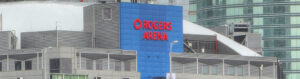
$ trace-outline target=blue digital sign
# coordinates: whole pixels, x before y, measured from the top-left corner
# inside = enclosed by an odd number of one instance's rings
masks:
[[[182,7],[178,6],[158,5],[145,4],[125,3],[120,3],[120,35],[121,49],[128,50],[137,50],[138,54],[137,53],[138,61],[138,70],[141,74],[141,79],[151,79],[157,77],[165,77],[169,71],[170,66],[169,61],[170,43],[175,40],[179,41],[178,43],[173,45],[172,51],[182,53],[183,51],[183,36],[182,11]]]

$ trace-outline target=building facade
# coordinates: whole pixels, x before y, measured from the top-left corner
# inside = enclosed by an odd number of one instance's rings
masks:
[[[73,26],[68,28],[80,29],[81,27],[83,30],[76,31],[54,30],[50,28],[46,31],[34,31],[21,33],[21,49],[6,50],[0,51],[1,67],[0,78],[7,79],[166,79],[171,79],[175,76],[178,79],[183,79],[190,78],[195,79],[224,77],[226,79],[236,79],[240,78],[255,79],[260,78],[273,79],[279,78],[277,73],[278,69],[277,59],[273,57],[264,57],[252,50],[230,39],[223,35],[193,23],[183,20],[182,7],[178,6],[129,3],[122,3],[75,3],[76,6],[79,6],[80,11],[78,13],[82,14],[82,18],[77,18],[67,19],[70,21],[77,20],[81,20],[83,26]],[[191,44],[199,46],[196,51],[191,53],[185,52],[184,46],[187,46],[184,40],[193,41]],[[57,4],[61,7],[74,7],[74,5],[66,4],[66,2],[61,3],[57,2],[49,2],[51,6]],[[62,11],[64,8],[57,8],[49,13],[58,11],[62,14],[73,10]],[[8,3],[9,4],[18,5],[21,9],[25,9],[22,4],[24,2]],[[210,43],[204,45],[196,44],[199,41],[207,41]],[[32,6],[35,2],[25,3],[26,7]],[[34,15],[39,15],[39,9],[36,9]],[[11,9],[2,11],[6,15]],[[37,5],[46,6],[48,2],[42,5],[38,1]],[[23,14],[16,13],[15,16],[22,16]],[[12,5],[0,5],[4,7],[9,7]],[[51,7],[46,7],[47,10],[54,9]],[[11,21],[6,18],[4,22]],[[77,15],[75,11],[73,16]],[[209,51],[201,51],[204,49]],[[202,52],[197,54],[192,53]],[[209,40],[216,38],[215,40]]]
[[[300,79],[299,66],[299,46],[299,22],[300,22],[299,18],[300,10],[298,10],[299,6],[299,0],[190,0],[190,11],[189,13],[190,17],[190,21],[202,25],[206,27],[214,27],[228,25],[234,22],[247,22],[253,25],[252,32],[256,33],[260,33],[262,35],[262,39],[263,55],[266,56],[271,56],[278,57],[281,61],[281,65],[284,71],[284,79]]]

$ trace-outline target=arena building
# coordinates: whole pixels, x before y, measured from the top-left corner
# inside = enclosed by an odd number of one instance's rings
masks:
[[[187,21],[183,20],[182,7],[178,6],[158,5],[130,3],[113,3],[93,4],[77,3],[78,9],[80,13],[73,13],[80,15],[82,14],[82,18],[67,19],[82,22],[83,27],[75,26],[84,29],[80,30],[61,30],[45,29],[20,33],[20,39],[15,39],[14,32],[6,31],[0,32],[1,37],[7,37],[0,40],[1,45],[0,66],[0,78],[7,79],[167,79],[221,79],[275,79],[280,79],[279,69],[277,58],[271,57],[264,57],[252,50],[219,33]],[[20,40],[20,49],[10,48],[17,45],[16,40]],[[59,11],[61,7],[68,4],[58,4],[55,11]],[[39,7],[30,10],[35,11],[39,13]],[[4,14],[11,11],[5,10],[3,16],[9,18]],[[4,18],[2,23],[10,23]],[[29,4],[23,6],[32,7]],[[72,7],[71,4],[66,7]],[[43,5],[39,5],[46,9]],[[77,28],[69,26],[69,28]],[[10,8],[13,10],[17,8]]]

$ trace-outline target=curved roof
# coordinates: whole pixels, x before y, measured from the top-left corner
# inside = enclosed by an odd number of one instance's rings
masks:
[[[224,44],[230,48],[235,51],[239,54],[243,56],[256,56],[261,57],[261,55],[252,50],[248,48],[243,45],[242,45],[227,37],[212,30],[199,25],[193,23],[185,20],[183,20],[183,33],[186,34],[203,35],[215,35],[213,36],[217,35],[218,41]]]

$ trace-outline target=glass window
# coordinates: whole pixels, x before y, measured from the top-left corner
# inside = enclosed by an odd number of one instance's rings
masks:
[[[253,7],[253,14],[263,14],[263,6],[255,6],[257,7]]]
[[[291,24],[300,24],[300,17],[291,17],[291,22],[290,20]]]
[[[290,8],[290,12],[293,13],[300,13],[300,9],[299,11],[300,5],[291,5]]]
[[[189,15],[189,18],[191,22],[197,22],[197,15]]]
[[[243,76],[243,67],[237,67],[237,75],[239,76]]]
[[[292,1],[300,1],[300,0],[289,0]]]
[[[207,65],[203,65],[202,68],[202,73],[205,74],[209,74],[209,67]]]
[[[50,59],[50,72],[53,73],[59,73],[60,72],[59,68],[60,70],[60,60],[58,59]]]
[[[73,74],[72,79],[78,79],[80,77],[78,75],[74,75]]]
[[[253,33],[257,33],[263,35],[263,29],[255,29],[254,28]]]
[[[31,70],[32,68],[32,61],[30,60],[26,61],[25,62],[25,70]]]
[[[0,62],[0,71],[2,71],[2,62]]]
[[[210,66],[211,75],[217,75],[217,66]]]
[[[253,3],[263,3],[263,0],[253,0]]]
[[[71,79],[71,76],[69,75],[64,75],[64,79]]]
[[[295,58],[296,59],[296,58],[300,58],[300,51],[291,51],[291,58]],[[300,40],[297,40],[298,42],[297,43],[298,43],[298,45],[300,45],[299,42],[300,42]],[[298,47],[300,47],[298,46]],[[300,66],[300,65],[299,66]],[[300,70],[300,69],[299,69]]]
[[[243,4],[244,0],[226,0],[226,4]]]
[[[96,69],[99,70],[103,70],[103,61],[101,60],[97,60],[96,63]]]
[[[111,20],[112,18],[112,9],[110,8],[103,8],[103,19],[106,20]]]
[[[101,77],[96,77],[93,79],[101,79]]]
[[[126,61],[125,63],[124,61],[124,67],[125,65],[124,70],[126,71],[130,71],[130,67],[131,67],[130,61]]]
[[[253,18],[253,25],[263,25],[263,18]]]
[[[197,4],[190,4],[189,7],[189,11],[196,11],[197,9]]]
[[[233,66],[229,66],[227,71],[227,75],[235,75],[235,68]]]
[[[86,62],[86,69],[91,70],[93,70],[93,64],[94,66],[93,61],[94,60],[88,59],[87,59]]]
[[[117,71],[121,71],[121,61],[116,61],[115,64],[115,70]]]
[[[235,22],[243,22],[245,20],[241,19],[227,19],[226,22],[227,24],[231,24]]]
[[[16,70],[21,70],[22,67],[21,62],[22,61],[15,61],[15,70],[18,71]]]
[[[243,15],[244,10],[243,9],[245,8],[239,8],[241,7],[237,8],[227,8],[226,11],[226,15],[228,16],[239,15]]]

